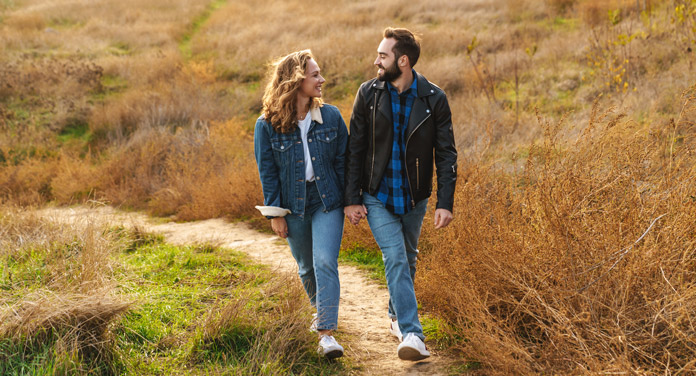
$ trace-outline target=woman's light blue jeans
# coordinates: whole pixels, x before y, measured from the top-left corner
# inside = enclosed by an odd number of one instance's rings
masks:
[[[367,219],[374,237],[382,252],[388,289],[390,294],[389,309],[388,314],[393,319],[398,319],[400,329],[403,334],[412,333],[424,340],[423,330],[418,317],[417,302],[414,289],[414,282],[418,252],[417,245],[421,230],[423,220],[427,207],[427,199],[421,201],[405,215],[396,215],[387,210],[379,199],[363,192],[363,203],[367,210]]]
[[[344,215],[342,207],[331,211],[325,211],[315,183],[307,183],[305,202],[305,213],[302,217],[290,213],[285,217],[288,227],[288,241],[292,254],[298,265],[298,273],[312,305],[317,308],[317,330],[335,330],[337,325],[340,289],[337,260],[343,233]]]

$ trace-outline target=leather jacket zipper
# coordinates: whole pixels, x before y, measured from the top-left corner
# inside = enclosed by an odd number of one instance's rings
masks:
[[[371,167],[370,178],[368,186],[368,193],[371,188],[374,171],[375,155],[375,147],[376,149],[375,140],[375,119],[377,103],[377,92],[375,92],[374,98],[372,118],[372,160]]]
[[[417,181],[417,190],[419,190],[419,158],[416,158],[416,169],[417,177],[416,175]]]
[[[421,125],[429,118],[431,114],[429,113],[414,129],[408,136],[406,141],[405,160],[406,161],[408,161],[408,144],[412,135],[416,132]],[[409,183],[409,191],[411,195],[411,201],[412,207],[415,207],[415,200],[410,182],[411,182],[408,171],[408,167],[406,164],[406,170],[407,180]],[[418,158],[417,160],[417,168],[418,166]],[[418,179],[418,174],[417,177]]]

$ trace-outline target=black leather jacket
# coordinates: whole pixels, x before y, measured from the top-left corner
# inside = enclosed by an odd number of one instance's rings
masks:
[[[433,163],[437,168],[437,208],[443,208],[452,211],[454,194],[457,176],[456,168],[457,152],[455,146],[450,109],[445,93],[421,75],[416,73],[418,97],[414,101],[405,135],[406,145],[405,155],[408,180],[410,184],[411,208],[418,202],[429,197],[432,191]],[[346,183],[344,205],[362,204],[362,191],[375,196],[391,156],[393,137],[393,126],[391,100],[386,83],[375,78],[362,84],[357,93],[350,122],[350,133],[345,175]]]

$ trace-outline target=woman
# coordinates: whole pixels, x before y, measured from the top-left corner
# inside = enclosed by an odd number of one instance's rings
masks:
[[[322,102],[322,85],[325,81],[310,50],[304,50],[286,55],[273,64],[270,81],[263,96],[263,113],[256,123],[254,136],[255,154],[264,196],[264,207],[256,207],[270,219],[273,231],[279,236],[287,239],[293,256],[297,263],[301,280],[313,306],[317,308],[316,328],[319,334],[319,353],[329,358],[343,356],[343,349],[331,335],[337,326],[338,309],[340,290],[337,261],[343,230],[343,196],[344,164],[347,141],[347,128],[337,108]]]

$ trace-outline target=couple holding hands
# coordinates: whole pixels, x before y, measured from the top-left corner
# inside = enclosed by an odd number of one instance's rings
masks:
[[[298,267],[300,278],[312,305],[318,310],[313,326],[319,334],[319,353],[331,359],[342,356],[344,350],[331,335],[337,328],[340,289],[337,260],[341,243],[345,216],[355,226],[365,217],[383,256],[389,293],[388,314],[391,319],[389,331],[400,340],[396,353],[403,360],[417,361],[430,356],[418,316],[414,282],[418,250],[417,245],[432,186],[433,165],[437,174],[437,202],[434,221],[436,229],[447,226],[452,219],[453,199],[457,175],[456,166],[457,153],[455,148],[450,109],[444,92],[413,69],[420,55],[420,41],[406,28],[387,28],[376,52],[377,77],[362,84],[356,96],[350,121],[350,136],[338,108],[322,102],[322,86],[325,81],[311,52],[307,50],[292,53],[276,61],[263,98],[263,112],[255,125],[254,145],[265,205],[257,208],[271,220],[273,232],[287,240]]]

